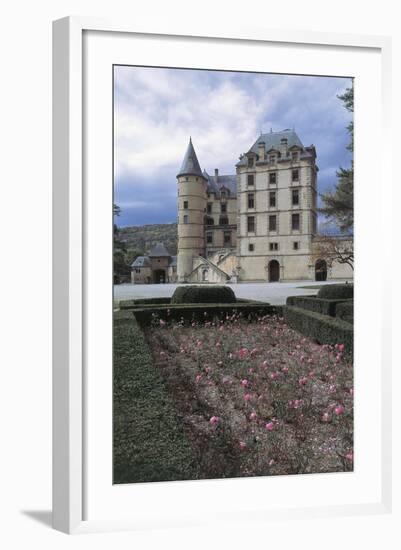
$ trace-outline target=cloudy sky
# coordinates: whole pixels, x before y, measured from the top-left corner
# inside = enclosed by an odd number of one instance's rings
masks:
[[[218,167],[221,174],[234,174],[239,155],[247,151],[256,140],[261,131],[266,132],[294,128],[305,146],[312,144],[316,146],[320,171],[318,177],[319,192],[327,191],[335,182],[335,172],[339,166],[349,166],[351,154],[345,149],[349,139],[346,129],[351,117],[337,96],[352,84],[350,79],[331,77],[320,77],[178,69],[169,69],[116,66],[114,70],[114,95],[115,201],[123,211],[117,223],[121,226],[172,222],[176,220],[176,178],[191,135],[201,168],[211,173]]]

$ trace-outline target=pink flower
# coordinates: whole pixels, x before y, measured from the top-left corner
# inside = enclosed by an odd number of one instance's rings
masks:
[[[240,449],[243,450],[247,447],[247,445],[244,441],[240,441],[239,444]]]
[[[275,463],[274,459],[271,459],[268,464],[270,466],[271,466]]]
[[[256,412],[252,412],[249,417],[250,421],[251,419],[252,421],[257,419],[257,415]]]
[[[247,387],[249,384],[248,380],[247,379],[243,379],[241,382],[241,384],[243,387]]]
[[[200,347],[204,344],[203,343],[201,340],[197,340],[197,346]]]
[[[344,413],[345,411],[345,409],[343,405],[337,405],[334,409],[334,413],[338,416]]]
[[[200,382],[202,378],[202,374],[198,374],[195,379],[195,382],[198,383]]]
[[[159,322],[160,326],[163,326],[167,323],[163,320],[161,318]]]
[[[342,353],[342,351],[343,353],[345,349],[345,345],[343,344],[338,344],[337,347],[338,351]]]
[[[247,355],[248,353],[248,349],[246,348],[241,348],[238,353],[238,354],[240,358],[240,359],[244,359]]]
[[[224,330],[224,326],[222,324],[219,328],[219,331],[223,331]]]
[[[306,377],[303,377],[299,379],[299,384],[302,386],[307,384],[308,380]]]
[[[253,357],[259,352],[258,348],[253,348],[255,349],[252,349],[250,353],[251,357]]]
[[[248,402],[249,401],[252,399],[252,395],[248,393],[244,394],[244,400]]]
[[[289,371],[288,367],[283,367],[282,370],[283,373],[288,373]]]
[[[280,374],[278,371],[276,371],[270,374],[270,378],[273,380],[275,380],[279,378]]]
[[[270,422],[265,424],[265,429],[269,431],[273,431],[274,429],[274,423],[272,422]]]
[[[345,456],[346,459],[350,461],[353,461],[354,459],[354,455],[353,451],[349,451],[351,452],[348,452]]]
[[[165,355],[166,355],[164,351],[160,351],[160,357],[165,357]]]
[[[249,368],[248,371],[249,374],[251,374],[255,371],[254,370],[253,368]]]
[[[221,343],[220,342],[216,342],[216,346],[215,344],[216,347],[221,347]]]
[[[329,413],[325,412],[322,416],[322,422],[328,422],[330,420],[330,416]]]
[[[212,416],[209,421],[210,424],[212,425],[216,425],[220,422],[220,418],[217,416]]]

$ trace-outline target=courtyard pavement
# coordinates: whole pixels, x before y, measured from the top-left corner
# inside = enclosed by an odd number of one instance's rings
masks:
[[[336,281],[332,280],[327,282],[304,281],[276,283],[241,283],[228,285],[234,290],[235,294],[238,298],[252,299],[267,302],[273,305],[284,305],[287,297],[297,295],[316,295],[321,284],[331,284],[345,281]],[[164,297],[171,297],[175,289],[179,285],[173,284],[158,284],[144,285],[122,284],[114,286],[114,300],[116,301],[137,298]]]

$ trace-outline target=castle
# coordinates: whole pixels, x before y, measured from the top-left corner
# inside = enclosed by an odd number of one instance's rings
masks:
[[[217,282],[266,281],[271,282],[301,280],[352,279],[351,266],[319,256],[321,238],[317,231],[317,176],[316,151],[314,145],[304,147],[295,131],[287,129],[283,131],[261,134],[248,151],[240,156],[236,166],[236,174],[221,176],[216,168],[213,175],[201,169],[191,138],[177,177],[178,187],[178,250],[176,269],[162,275],[161,282]],[[159,265],[163,257],[155,258],[153,252],[153,257]],[[166,267],[175,263],[175,257]]]

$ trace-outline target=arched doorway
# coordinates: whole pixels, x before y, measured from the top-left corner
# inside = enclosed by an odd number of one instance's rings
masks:
[[[166,281],[166,275],[165,270],[161,269],[157,270],[156,269],[153,273],[153,280],[154,284],[164,284]]]
[[[280,278],[280,266],[278,261],[276,260],[271,260],[268,265],[268,278],[269,282],[278,282]]]
[[[207,282],[208,280],[208,276],[209,272],[207,268],[204,268],[202,271],[202,280],[203,282]]]
[[[315,280],[318,281],[326,281],[327,279],[327,263],[326,261],[322,259],[318,259],[315,264]]]

